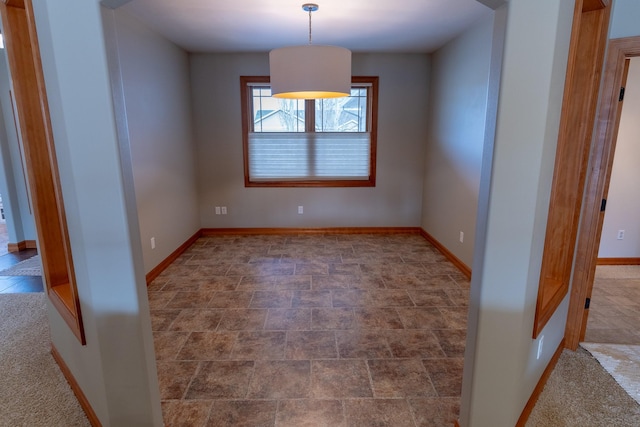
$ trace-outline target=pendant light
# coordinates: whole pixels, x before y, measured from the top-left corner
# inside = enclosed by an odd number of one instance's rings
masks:
[[[316,4],[304,4],[301,8],[309,14],[309,45],[285,47],[272,50],[269,55],[270,69],[270,80],[273,98],[302,99],[334,98],[348,96],[351,88],[351,51],[341,47],[321,45],[312,45],[311,16],[320,7]]]

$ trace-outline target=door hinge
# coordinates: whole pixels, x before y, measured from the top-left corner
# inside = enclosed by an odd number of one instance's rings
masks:
[[[626,87],[621,87],[620,90],[619,98],[619,102],[622,102],[624,100],[625,88]]]
[[[602,199],[600,209],[601,212],[604,212],[606,208],[607,199],[606,201],[606,199]]]
[[[585,307],[585,309],[589,309],[590,307],[590,298],[586,298]]]

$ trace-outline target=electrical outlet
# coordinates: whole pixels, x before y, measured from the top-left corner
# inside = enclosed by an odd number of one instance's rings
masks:
[[[459,239],[460,243],[463,243],[464,241],[464,232],[462,231],[460,231]]]
[[[626,230],[618,230],[617,238],[618,240],[622,240],[624,239],[625,231]]]
[[[542,353],[544,339],[544,335],[541,335],[540,339],[538,343],[538,346],[536,359],[540,359],[540,357]]]
[[[304,209],[303,206],[298,206],[298,214],[302,214],[304,213]]]
[[[226,206],[222,206],[221,209],[221,213],[222,215],[226,215],[227,213],[227,208]]]
[[[155,237],[151,237],[150,241],[151,249],[155,249],[156,245]]]
[[[216,206],[215,209],[215,213],[216,215],[220,215],[221,213],[221,208],[218,206]]]

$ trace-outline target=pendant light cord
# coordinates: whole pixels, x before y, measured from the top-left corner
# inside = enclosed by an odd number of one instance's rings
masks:
[[[313,10],[309,9],[309,45],[313,44],[312,43],[312,11]]]
[[[319,7],[317,4],[311,3],[307,3],[302,5],[302,9],[308,12],[309,16],[309,45],[313,44],[312,43],[312,12],[317,11]]]

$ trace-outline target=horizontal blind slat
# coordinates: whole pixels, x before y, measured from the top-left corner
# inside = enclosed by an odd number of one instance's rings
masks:
[[[302,179],[368,179],[370,166],[370,133],[305,133],[301,134],[281,133],[249,133],[249,176],[251,180]]]

